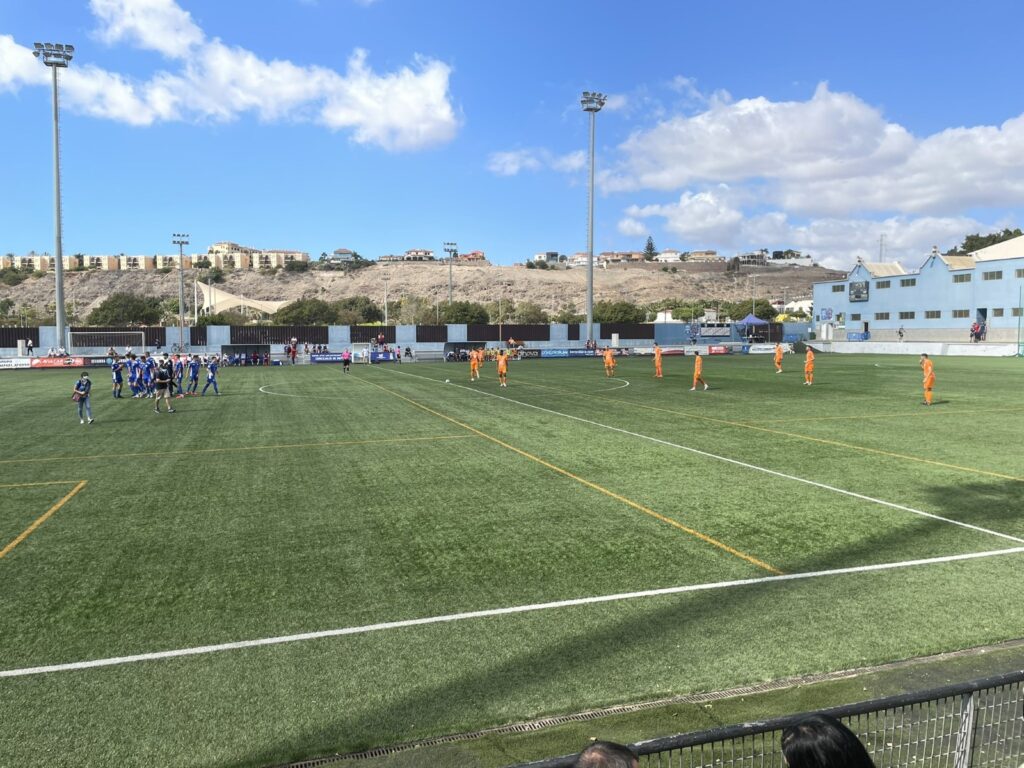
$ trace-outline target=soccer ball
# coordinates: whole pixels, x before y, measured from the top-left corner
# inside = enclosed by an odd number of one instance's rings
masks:
[[[450,384],[450,380],[448,379],[446,379],[445,382],[446,384]]]

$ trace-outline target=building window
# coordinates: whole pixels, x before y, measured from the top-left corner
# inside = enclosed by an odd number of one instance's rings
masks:
[[[911,287],[916,286],[916,278],[902,278],[900,281],[900,287]]]
[[[1020,307],[1015,307],[1013,308],[1012,309],[1012,313],[1011,313],[1013,317],[1021,317],[1022,315],[1022,308]]]
[[[953,283],[967,283],[971,282],[972,278],[972,274],[953,274]]]
[[[1004,317],[1004,308],[995,308],[991,310],[993,317]]]
[[[891,282],[890,280],[878,280],[875,285],[876,289],[886,289],[890,288]]]
[[[987,281],[994,280],[1001,280],[1003,275],[1002,270],[998,271],[991,271],[983,273],[983,280]]]
[[[840,293],[845,291],[845,285],[833,285],[832,288],[832,292],[835,293]]]
[[[915,311],[903,311],[899,313],[899,318],[902,320],[911,320],[915,318]]]
[[[1018,278],[1024,278],[1024,269],[1017,269],[1015,272],[1015,277]]]
[[[966,309],[957,309],[952,311],[952,318],[968,318],[970,314],[970,310]]]
[[[925,319],[941,319],[941,311],[937,310],[926,310],[924,314]]]
[[[850,317],[851,321],[860,321],[861,319],[861,314],[857,313],[859,314],[851,314]]]
[[[876,321],[889,320],[889,312],[878,312],[880,313],[875,313],[874,318]]]

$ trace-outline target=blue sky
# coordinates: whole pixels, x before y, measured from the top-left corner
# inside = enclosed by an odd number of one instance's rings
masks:
[[[880,235],[886,235],[886,258],[917,267],[931,246],[951,247],[968,232],[1020,225],[1024,196],[1024,102],[1017,49],[1024,6],[1009,2],[937,5],[933,2],[592,2],[521,0],[507,3],[389,0],[268,0],[246,3],[187,0],[53,0],[47,4],[9,1],[0,15],[0,252],[53,251],[49,72],[28,54],[34,40],[73,43],[77,53],[61,84],[65,253],[168,253],[172,232],[190,232],[195,253],[217,240],[319,253],[347,246],[370,258],[455,239],[463,251],[483,249],[496,264],[522,261],[540,250],[585,250],[587,117],[578,106],[581,90],[602,90],[610,100],[598,117],[595,250],[641,249],[649,233],[660,248],[737,250],[796,247],[833,266],[848,266],[858,256],[877,259]]]

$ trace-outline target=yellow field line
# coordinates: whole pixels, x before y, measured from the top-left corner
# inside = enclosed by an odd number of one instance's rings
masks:
[[[52,481],[30,482],[20,483],[0,484],[0,489],[4,489],[24,487],[58,485],[56,484],[67,485],[77,483],[77,480],[61,480],[59,481]]]
[[[340,447],[356,445],[381,444],[443,440],[468,439],[468,435],[435,435],[437,436],[384,438],[376,439],[336,441],[309,443],[278,444],[181,450],[74,456],[31,457],[0,460],[1,464],[46,462],[76,460],[96,460],[118,458],[166,457],[173,455],[187,455],[209,453],[219,453],[325,447]]]
[[[1024,478],[970,467],[966,467],[935,460],[847,443],[840,441],[794,433],[746,423],[717,418],[694,413],[670,409],[598,395],[585,395],[589,397],[594,397],[649,410],[672,414],[719,424],[753,430],[775,435],[807,441],[921,463],[964,472],[1018,482],[1024,482]]]
[[[682,524],[602,486],[572,473],[545,460],[477,429],[365,378],[361,380],[422,410],[456,425],[519,455],[637,510],[745,561],[774,574],[782,575],[784,572],[763,561],[730,546],[714,538]]]
[[[85,487],[88,481],[82,480],[67,494],[37,519],[26,529],[0,551],[0,560],[4,557],[23,541],[35,530],[62,507],[81,490]]]

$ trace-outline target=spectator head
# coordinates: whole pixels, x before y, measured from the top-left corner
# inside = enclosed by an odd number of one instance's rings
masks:
[[[853,732],[837,719],[827,715],[813,715],[783,730],[781,740],[783,756],[789,768],[874,768],[874,764],[865,748]]]
[[[928,359],[928,357],[929,357],[927,353],[921,353],[921,358],[924,359]]]
[[[623,745],[612,742],[602,741],[596,741],[580,753],[574,764],[575,768],[638,768],[639,762],[635,753],[629,748]]]

